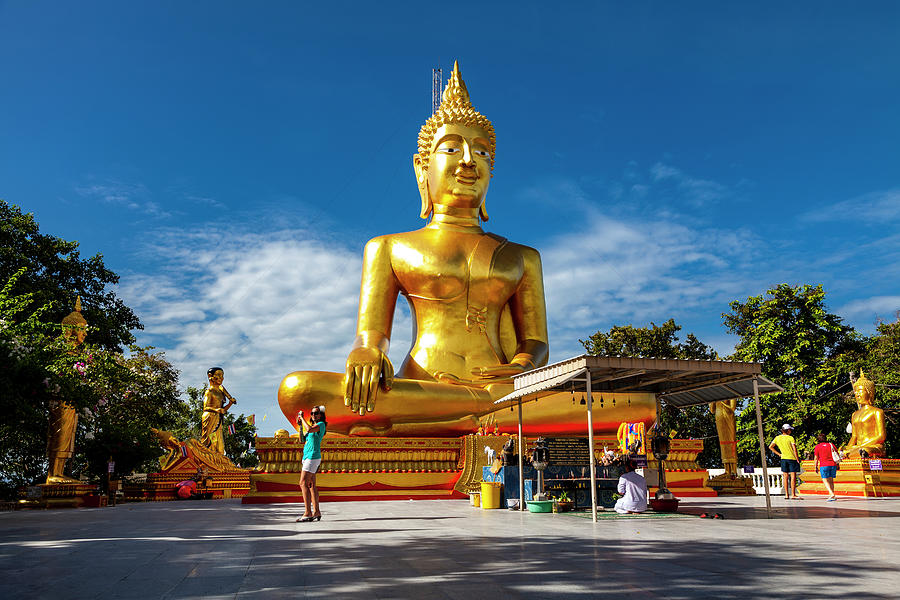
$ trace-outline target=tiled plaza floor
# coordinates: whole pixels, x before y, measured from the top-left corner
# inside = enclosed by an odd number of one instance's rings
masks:
[[[0,598],[267,598],[449,598],[465,600],[515,598],[614,598],[618,599],[693,598],[900,598],[900,499],[878,500],[844,499],[832,504],[817,498],[789,501],[773,498],[773,519],[766,518],[764,498],[685,499],[682,513],[720,512],[725,520],[692,518],[604,520],[596,524],[576,516],[473,509],[466,501],[324,503],[321,523],[295,523],[297,505],[243,505],[233,500],[132,504],[100,509],[3,512],[0,516]]]

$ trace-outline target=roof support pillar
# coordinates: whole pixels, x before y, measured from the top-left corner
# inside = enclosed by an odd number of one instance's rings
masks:
[[[594,446],[594,436],[592,420],[592,409],[593,405],[591,373],[590,369],[586,369],[586,376],[587,406],[587,421],[588,433],[589,453],[592,517],[593,522],[597,523],[597,497],[596,466],[596,462]]]
[[[524,496],[524,455],[525,449],[524,445],[523,426],[522,399],[521,396],[518,400],[518,445],[519,451],[518,455],[519,477],[519,510],[524,511],[526,507]]]
[[[763,477],[766,501],[767,518],[771,518],[771,503],[765,446],[764,434],[759,399],[758,378],[754,377],[753,380],[754,400],[761,462],[763,473]]]

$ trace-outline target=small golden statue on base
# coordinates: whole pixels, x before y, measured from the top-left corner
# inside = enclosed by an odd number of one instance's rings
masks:
[[[737,399],[709,403],[709,411],[714,414],[719,443],[721,459],[726,473],[710,478],[707,484],[722,495],[755,495],[751,479],[738,473],[737,467],[736,434],[736,425],[735,412],[737,404]]]
[[[64,475],[66,463],[70,459],[74,452],[75,433],[77,428],[77,414],[75,408],[64,400],[58,399],[51,399],[47,443],[47,454],[49,463],[46,484],[81,484],[82,482]],[[68,339],[73,351],[85,341],[87,330],[87,322],[81,313],[81,303],[79,295],[76,299],[74,310],[62,320],[64,334]]]
[[[231,406],[237,403],[223,386],[224,376],[224,370],[220,367],[212,367],[207,372],[209,384],[204,394],[203,412],[201,418],[201,444],[213,452],[223,455],[225,454],[224,428],[224,416]],[[224,403],[227,397],[228,403]]]
[[[854,395],[859,407],[851,416],[852,433],[849,442],[838,450],[844,455],[853,458],[877,458],[883,456],[886,433],[884,411],[872,405],[875,398],[875,383],[869,379],[861,372],[859,377],[853,384]]]
[[[714,415],[718,437],[721,457],[726,475],[737,477],[736,427],[735,414],[737,399],[732,399],[710,403],[709,408]]]

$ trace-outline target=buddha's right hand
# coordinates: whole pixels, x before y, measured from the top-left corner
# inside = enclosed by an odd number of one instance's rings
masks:
[[[352,350],[348,356],[344,381],[344,403],[352,411],[357,413],[361,416],[368,412],[374,411],[378,390],[380,382],[385,391],[390,390],[393,384],[394,370],[393,366],[387,355],[377,348],[367,347],[357,347]]]

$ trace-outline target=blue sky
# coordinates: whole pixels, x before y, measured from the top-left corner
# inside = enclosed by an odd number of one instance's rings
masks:
[[[220,363],[242,412],[270,415],[262,431],[282,425],[274,394],[281,377],[294,369],[341,370],[354,332],[361,251],[367,238],[421,227],[411,161],[419,128],[430,113],[431,68],[459,61],[476,109],[492,119],[498,138],[495,173],[488,195],[489,230],[542,251],[553,361],[582,352],[578,339],[617,324],[675,321],[724,354],[734,347],[720,320],[730,301],[756,295],[781,282],[824,284],[830,309],[867,334],[900,308],[900,35],[900,4],[805,2],[784,4],[538,2],[432,5],[427,3],[171,2],[0,2],[0,196],[34,213],[44,232],[80,241],[83,255],[102,252],[108,265],[122,276],[118,292],[146,324],[138,341],[163,349],[182,373],[182,385],[203,385],[206,367]],[[411,339],[408,309],[398,309],[391,355],[399,364]]]

